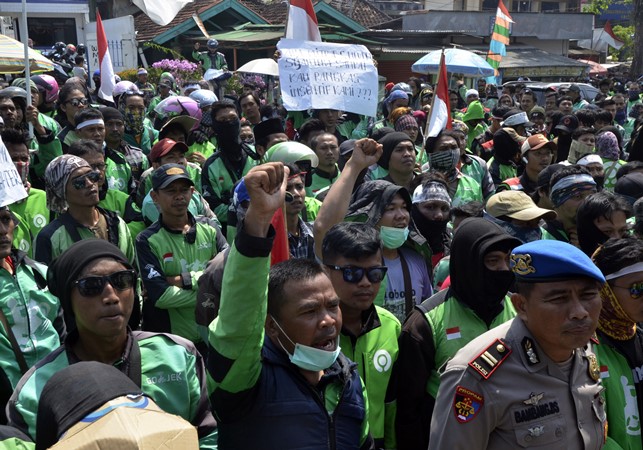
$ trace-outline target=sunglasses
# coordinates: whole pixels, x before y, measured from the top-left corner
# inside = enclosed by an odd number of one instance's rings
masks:
[[[93,171],[78,177],[72,180],[72,186],[77,190],[81,190],[85,188],[87,184],[85,180],[89,180],[92,183],[97,183],[100,179],[100,173],[97,171]]]
[[[379,266],[367,268],[363,268],[354,266],[339,266],[326,264],[327,267],[333,270],[337,270],[342,272],[343,280],[349,283],[359,283],[366,274],[367,279],[372,283],[378,283],[383,280],[387,272],[387,267],[383,266]]]
[[[123,270],[104,276],[91,276],[77,280],[74,284],[82,296],[89,297],[98,295],[102,293],[108,281],[114,289],[122,291],[133,287],[136,279],[136,275],[134,270]]]
[[[643,282],[638,282],[634,283],[630,286],[625,286],[613,285],[613,287],[617,287],[617,288],[629,290],[632,299],[636,299],[640,298],[643,293]]]
[[[69,100],[65,103],[70,104],[74,107],[77,107],[81,105],[84,106],[88,105],[89,104],[89,100],[86,98],[76,98]]]

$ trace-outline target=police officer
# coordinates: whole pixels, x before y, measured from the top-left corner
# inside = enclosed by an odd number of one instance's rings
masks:
[[[516,277],[516,293],[510,297],[518,314],[516,318],[482,335],[460,350],[448,364],[443,374],[431,425],[432,432],[429,449],[470,449],[473,442],[478,449],[512,449],[531,446],[550,449],[600,449],[605,441],[607,430],[598,363],[589,343],[597,326],[601,303],[600,290],[605,281],[600,271],[584,253],[571,245],[558,241],[536,241],[514,248],[511,257],[511,265]]]

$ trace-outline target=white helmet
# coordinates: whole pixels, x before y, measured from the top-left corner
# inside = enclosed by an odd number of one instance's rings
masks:
[[[201,109],[212,105],[213,103],[219,101],[216,95],[213,91],[206,89],[197,89],[189,94],[189,98],[190,98],[196,101]]]

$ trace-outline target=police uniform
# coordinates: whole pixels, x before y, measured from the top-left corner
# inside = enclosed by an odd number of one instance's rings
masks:
[[[574,351],[571,360],[559,364],[548,358],[522,320],[518,317],[491,330],[472,341],[455,355],[447,364],[442,376],[431,425],[430,449],[506,449],[533,448],[573,450],[578,449],[600,449],[605,442],[607,427],[599,367],[590,343]],[[520,281],[538,281],[585,276],[604,282],[602,274],[581,251],[559,241],[537,241],[517,247],[512,253],[512,269]]]

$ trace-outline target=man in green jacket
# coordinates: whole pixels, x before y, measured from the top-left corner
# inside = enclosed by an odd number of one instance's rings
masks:
[[[507,293],[515,276],[509,269],[509,256],[513,247],[520,245],[521,241],[509,235],[497,225],[483,218],[470,218],[463,221],[454,235],[451,246],[450,267],[451,284],[449,290],[443,290],[426,300],[410,314],[404,324],[399,341],[400,349],[396,370],[398,380],[396,429],[399,449],[427,448],[431,432],[429,428],[440,381],[438,370],[464,346],[479,335],[513,318],[516,314]]]
[[[271,221],[275,211],[283,205],[288,173],[281,163],[270,163],[254,168],[244,177],[250,200],[247,214],[228,257],[224,274],[219,316],[209,326],[209,345],[208,370],[215,384],[211,399],[219,426],[219,444],[221,448],[301,449],[373,449],[373,442],[369,432],[367,399],[355,365],[341,353],[339,343],[341,324],[340,302],[323,267],[314,261],[292,259],[276,265],[269,272],[270,254],[275,234]],[[240,283],[239,280],[252,280],[252,283]]]
[[[151,194],[152,198],[160,210],[159,219],[136,237],[136,250],[138,263],[147,297],[143,303],[144,325],[145,330],[173,333],[190,340],[199,348],[202,341],[197,331],[195,316],[195,309],[198,287],[198,280],[205,269],[206,264],[219,252],[228,247],[218,226],[212,221],[204,217],[195,218],[187,209],[194,191],[194,184],[184,166],[177,164],[166,164],[156,169],[152,176],[153,190]],[[199,350],[205,350],[204,344]]]
[[[324,238],[322,245],[323,262],[330,271],[329,276],[340,301],[342,320],[340,343],[343,354],[358,364],[358,370],[368,392],[369,424],[376,448],[396,449],[395,430],[395,414],[394,389],[391,380],[392,369],[398,354],[398,339],[401,329],[400,323],[396,317],[384,308],[374,305],[374,301],[387,270],[383,263],[381,239],[379,233],[374,227],[363,223],[341,222],[331,228]]]
[[[7,206],[1,206],[0,211],[0,300],[0,372],[0,423],[5,423],[4,410],[10,394],[14,390],[23,374],[38,361],[57,348],[65,334],[65,327],[59,300],[49,292],[46,285],[47,267],[32,260],[21,251],[12,246],[13,235],[17,225],[17,219]]]

